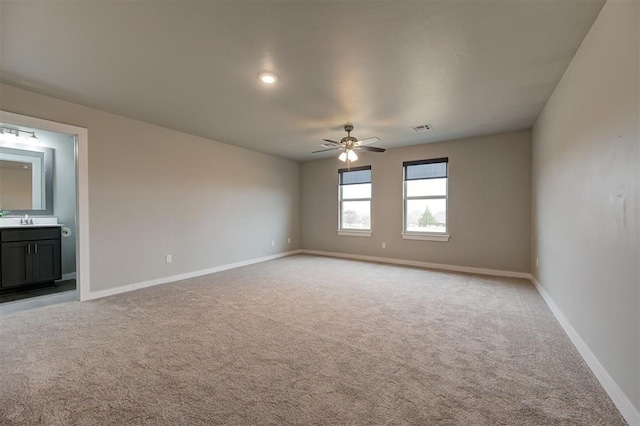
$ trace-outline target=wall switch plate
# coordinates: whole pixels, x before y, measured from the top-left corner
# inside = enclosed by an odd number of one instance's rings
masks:
[[[271,242],[271,246],[274,247],[275,247],[275,242],[273,239]]]
[[[166,257],[166,263],[172,263],[172,256],[171,254],[167,254]]]
[[[381,244],[383,249],[387,248],[386,247],[386,242],[382,242],[382,244]]]
[[[539,259],[540,258],[536,257],[536,267],[539,267]]]
[[[287,240],[287,243],[290,244],[291,243],[291,239],[290,236]]]

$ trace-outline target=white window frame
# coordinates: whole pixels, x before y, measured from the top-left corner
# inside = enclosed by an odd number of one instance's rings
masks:
[[[404,162],[403,165],[403,220],[402,238],[409,240],[420,240],[446,242],[450,240],[449,227],[449,208],[448,204],[449,192],[449,162],[447,156],[442,158],[438,158]],[[436,163],[446,163],[447,174],[446,175],[446,192],[444,196],[440,195],[432,196],[407,196],[407,183],[406,174],[407,166],[422,164],[434,164]],[[407,201],[414,200],[429,200],[432,199],[444,199],[446,208],[445,233],[423,232],[407,231]]]
[[[362,166],[360,167],[345,169],[339,169],[338,196],[338,235],[342,236],[371,237],[373,224],[372,211],[372,195],[368,198],[350,198],[346,200],[343,199],[343,186],[341,182],[341,176],[343,172],[366,170],[371,170],[371,166]],[[370,211],[369,210],[370,224],[369,229],[359,229],[343,228],[342,222],[343,204],[344,200],[350,202],[357,201],[369,201]],[[368,183],[372,186],[372,181]]]

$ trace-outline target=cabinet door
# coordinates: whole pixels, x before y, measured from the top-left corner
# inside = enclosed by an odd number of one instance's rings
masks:
[[[33,283],[53,281],[61,278],[61,244],[60,240],[40,240],[32,242],[33,272]]]
[[[33,273],[32,260],[33,242],[10,242],[8,243],[2,243],[0,247],[1,253],[2,276],[1,285],[2,288],[8,288],[31,283]]]

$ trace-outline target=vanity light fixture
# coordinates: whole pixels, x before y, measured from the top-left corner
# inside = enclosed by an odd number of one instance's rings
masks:
[[[14,142],[17,138],[18,133],[18,129],[7,128],[5,127],[0,127],[0,137],[3,141],[8,142]]]
[[[277,78],[274,74],[270,73],[262,73],[259,78],[265,84],[272,85],[276,83],[277,82]]]
[[[29,131],[11,127],[5,126],[0,126],[0,139],[5,142],[12,143],[20,142],[18,140],[19,137],[27,140],[25,142],[33,144],[38,144],[38,139],[34,131]]]

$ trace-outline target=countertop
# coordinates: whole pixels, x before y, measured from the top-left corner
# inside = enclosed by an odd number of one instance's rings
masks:
[[[53,227],[62,227],[65,225],[61,224],[44,224],[22,225],[10,224],[8,225],[0,225],[0,229],[5,229],[14,228],[18,229],[29,228]]]

